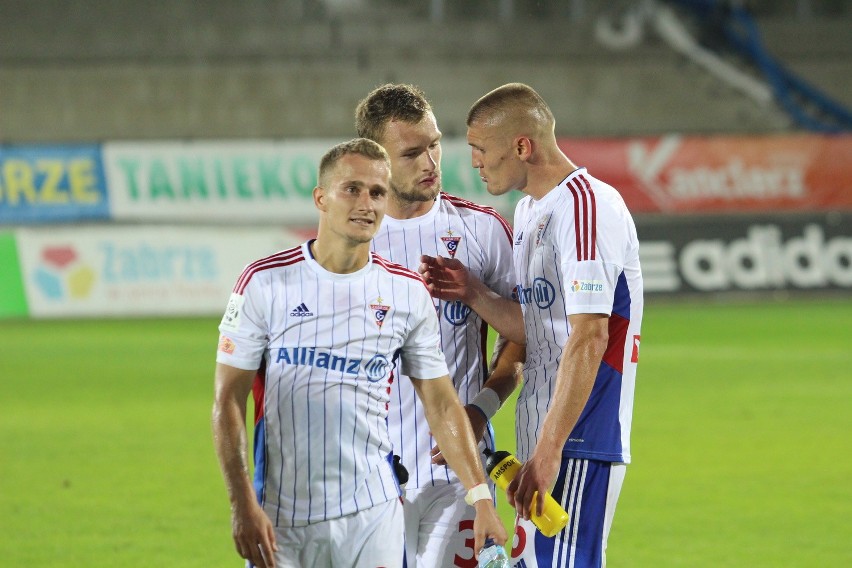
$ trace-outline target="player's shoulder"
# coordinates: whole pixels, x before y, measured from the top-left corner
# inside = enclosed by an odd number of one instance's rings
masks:
[[[515,226],[519,227],[519,222],[531,215],[534,208],[535,202],[530,195],[525,195],[516,203],[514,214],[515,222]]]
[[[624,217],[632,217],[622,195],[615,187],[604,181],[589,174],[584,169],[581,180],[584,185],[586,190],[594,194],[595,198],[594,207],[600,211],[603,219],[607,219],[613,216],[621,222]]]
[[[503,228],[511,236],[511,227],[507,221],[497,210],[490,206],[482,205],[466,199],[445,192],[441,192],[441,202],[445,209],[450,210],[456,215],[464,221],[467,218],[474,219],[478,222],[482,221],[496,224]]]
[[[445,207],[453,209],[462,215],[485,216],[493,217],[497,219],[502,219],[502,216],[493,207],[479,204],[464,198],[445,192],[441,192],[442,203]]]
[[[372,253],[374,265],[385,272],[392,277],[397,277],[409,280],[423,284],[424,282],[421,276],[416,272],[400,264],[391,261],[383,257],[374,251]]]
[[[562,184],[563,195],[569,198],[581,197],[586,194],[594,194],[596,198],[613,198],[620,199],[620,194],[614,187],[602,180],[588,173],[585,167],[581,167],[571,174]]]
[[[303,247],[301,245],[283,250],[250,263],[246,266],[237,281],[232,292],[242,294],[249,283],[260,275],[276,270],[281,270],[306,260]]]

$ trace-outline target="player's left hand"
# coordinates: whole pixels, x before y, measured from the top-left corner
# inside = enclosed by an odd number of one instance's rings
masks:
[[[544,504],[544,495],[550,492],[557,477],[561,462],[561,452],[555,452],[535,451],[530,459],[522,465],[521,469],[506,489],[507,501],[523,519],[529,520],[532,512],[534,498],[536,511],[542,511]]]
[[[491,538],[496,543],[502,546],[507,540],[507,533],[497,513],[493,503],[490,499],[483,499],[474,503],[476,514],[474,522],[474,548],[475,556],[478,560],[478,553],[483,547],[487,538]]]
[[[487,426],[487,422],[482,412],[468,405],[464,407],[471,425],[475,440],[479,443],[483,439]],[[436,444],[430,451],[432,463],[436,465],[448,465],[438,446]]]

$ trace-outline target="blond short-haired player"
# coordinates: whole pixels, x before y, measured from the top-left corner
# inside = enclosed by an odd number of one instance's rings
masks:
[[[403,538],[400,490],[392,465],[392,448],[386,423],[389,393],[398,373],[405,373],[424,402],[429,423],[445,454],[476,503],[475,540],[480,547],[487,536],[501,543],[507,538],[484,484],[485,478],[468,419],[449,378],[444,357],[438,346],[438,325],[429,295],[419,275],[370,252],[370,243],[385,213],[390,175],[387,153],[378,144],[362,138],[333,147],[322,159],[313,199],[321,215],[316,239],[249,264],[236,283],[220,327],[213,414],[214,442],[231,503],[234,541],[239,555],[257,567],[348,566],[403,566]],[[255,402],[254,480],[250,477],[247,454],[246,401],[253,391]]]

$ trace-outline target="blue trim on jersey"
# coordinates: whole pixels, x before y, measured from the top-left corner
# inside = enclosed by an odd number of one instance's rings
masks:
[[[400,485],[399,480],[397,476],[395,466],[394,468],[393,452],[389,452],[385,458],[388,463],[393,474],[392,476],[396,487],[398,496],[402,495],[402,489]]]
[[[266,455],[265,451],[266,445],[265,418],[261,418],[256,424],[254,430],[254,442],[253,449],[255,465],[254,480],[254,487],[259,505],[263,505],[264,491],[265,485],[264,485],[266,469]]]
[[[592,392],[577,423],[563,449],[563,455],[570,457],[594,459],[606,461],[620,462],[622,458],[621,435],[619,416],[621,397],[622,374],[605,363],[601,363],[597,374]],[[583,450],[584,447],[607,448],[605,451]]]
[[[619,275],[615,288],[612,313],[620,316],[629,321],[631,317],[631,297],[624,270]]]

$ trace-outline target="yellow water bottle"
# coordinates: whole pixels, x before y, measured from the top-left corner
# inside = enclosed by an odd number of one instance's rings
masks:
[[[561,531],[568,523],[569,515],[548,492],[544,497],[544,505],[541,514],[536,513],[536,503],[534,499],[531,514],[531,520],[543,535],[547,537],[553,537]],[[489,476],[499,488],[505,491],[507,487],[517,474],[522,464],[516,457],[505,451],[491,451],[487,447],[484,451],[486,458],[485,467]]]

